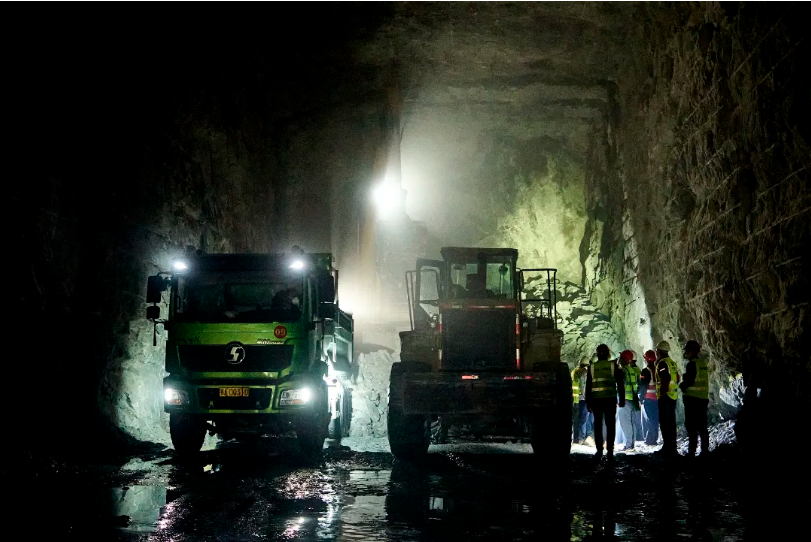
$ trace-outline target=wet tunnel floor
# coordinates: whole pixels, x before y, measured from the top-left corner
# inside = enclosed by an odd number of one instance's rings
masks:
[[[6,527],[22,525],[36,539],[153,540],[417,540],[428,539],[569,540],[574,541],[611,538],[617,540],[682,539],[717,540],[763,540],[763,525],[743,518],[757,506],[732,483],[724,459],[712,458],[700,465],[688,464],[686,459],[669,462],[649,456],[619,456],[614,465],[597,464],[587,455],[573,453],[567,465],[539,463],[535,456],[525,453],[488,453],[479,446],[473,454],[463,446],[432,454],[418,464],[394,460],[389,453],[362,453],[343,448],[325,450],[323,462],[309,466],[282,452],[245,446],[201,453],[194,461],[179,462],[168,451],[145,461],[134,457],[123,467],[92,467],[7,488]]]

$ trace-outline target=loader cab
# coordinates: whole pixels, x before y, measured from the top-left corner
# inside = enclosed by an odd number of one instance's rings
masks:
[[[517,251],[505,249],[488,249],[444,248],[442,253],[448,267],[448,301],[469,300],[491,300],[512,301],[516,299],[517,293],[517,286],[515,278]]]

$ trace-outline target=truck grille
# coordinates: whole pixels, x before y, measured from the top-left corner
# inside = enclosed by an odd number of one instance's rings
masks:
[[[191,371],[224,372],[277,372],[291,365],[294,345],[245,345],[245,357],[241,363],[234,365],[226,361],[226,345],[182,345],[177,347],[178,354],[181,365]]]
[[[443,370],[506,370],[515,369],[516,363],[515,330],[515,309],[448,309],[442,313],[442,357],[441,366]]]
[[[198,394],[199,405],[203,408],[230,410],[263,410],[269,407],[272,395],[272,389],[254,388],[250,388],[249,397],[219,397],[219,388],[198,388],[197,392]]]

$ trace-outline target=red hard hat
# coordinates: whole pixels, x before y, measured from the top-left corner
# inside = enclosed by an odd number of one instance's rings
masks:
[[[635,353],[631,350],[624,350],[620,355],[620,359],[627,361],[633,361],[635,357]]]
[[[656,356],[654,351],[652,350],[647,350],[644,355],[644,359],[647,361],[654,361],[656,360]]]

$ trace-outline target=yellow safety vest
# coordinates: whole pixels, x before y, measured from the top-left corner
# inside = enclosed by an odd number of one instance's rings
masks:
[[[616,381],[614,377],[614,363],[609,360],[599,360],[591,364],[592,388],[592,395],[594,399],[615,398],[617,394],[616,385]]]
[[[628,401],[633,401],[638,387],[641,374],[641,370],[635,366],[627,366],[622,368],[625,378],[625,399]]]
[[[694,360],[696,367],[696,375],[695,382],[683,392],[685,396],[690,396],[705,399],[709,399],[708,390],[709,392],[708,365],[705,357],[701,357]]]
[[[577,373],[579,368],[571,371],[572,385],[573,403],[578,405],[580,398],[580,379]]]
[[[659,363],[664,362],[666,363],[671,378],[666,395],[671,399],[676,400],[678,396],[678,382],[680,378],[678,371],[678,368],[675,361],[668,357],[666,357],[659,361],[656,366],[655,376],[656,380],[656,387],[657,399],[661,399],[663,395],[661,388],[661,382],[658,375],[659,372],[658,367]]]

